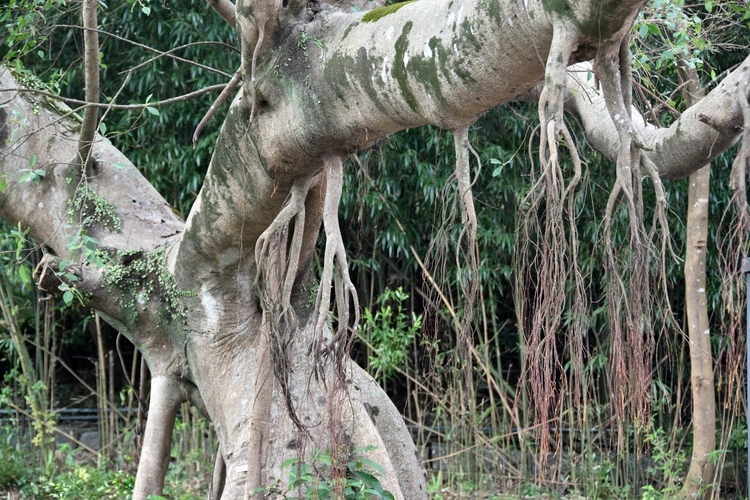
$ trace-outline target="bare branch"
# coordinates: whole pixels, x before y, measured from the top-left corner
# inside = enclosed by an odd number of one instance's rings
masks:
[[[143,62],[127,70],[120,72],[120,74],[131,72],[144,66],[163,57],[167,57],[199,67],[229,77],[230,75],[222,71],[185,59],[180,58],[176,56],[172,56],[173,53],[190,47],[204,45],[216,45],[230,49],[234,51],[239,52],[237,48],[221,42],[207,41],[201,41],[186,44],[175,47],[165,52],[162,52],[152,48],[148,48],[151,50],[157,52],[158,55]],[[129,42],[134,43],[129,40],[123,39]]]
[[[195,149],[197,145],[197,142],[203,129],[215,114],[218,109],[227,99],[240,84],[242,79],[241,71],[238,70],[209,109],[196,128],[193,137],[193,148]]]
[[[91,103],[81,100],[63,97],[53,93],[34,89],[22,88],[0,88],[0,93],[5,92],[32,93],[40,95],[70,104],[74,104],[85,108],[90,107],[123,110],[141,110],[150,107],[161,107],[190,99],[206,93],[223,90],[228,84],[217,84],[182,95],[160,101],[151,102],[147,104],[119,105],[111,103]]]
[[[132,45],[157,54],[168,57],[177,61],[192,65],[206,70],[212,72],[220,74],[230,79],[232,75],[217,69],[186,59],[171,54],[176,48],[166,52],[161,51],[147,45],[136,42],[109,32],[93,28],[83,27],[76,25],[56,25],[56,27],[79,29],[86,31],[93,31],[99,34],[105,35],[112,38],[129,43]],[[234,50],[237,49],[226,44],[222,44]]]

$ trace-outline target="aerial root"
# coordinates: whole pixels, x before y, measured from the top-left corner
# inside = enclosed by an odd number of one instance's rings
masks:
[[[319,344],[318,355],[333,352],[338,356],[343,354],[342,343],[350,326],[355,328],[359,321],[359,308],[358,295],[349,275],[349,269],[338,219],[338,209],[343,186],[343,163],[340,155],[324,158],[326,173],[326,182],[323,215],[323,223],[326,240],[322,276],[316,300],[316,330],[319,336]],[[325,347],[323,339],[323,331],[331,303],[331,289],[333,283],[339,327]],[[353,308],[354,318],[349,317]]]
[[[616,417],[621,420],[625,413],[625,403],[628,399],[634,418],[644,422],[649,416],[648,399],[651,375],[649,361],[654,342],[654,328],[651,321],[654,299],[650,282],[651,271],[649,263],[652,256],[657,264],[662,293],[666,292],[666,256],[669,251],[673,254],[666,219],[666,200],[657,169],[638,145],[631,119],[632,107],[631,68],[628,36],[617,45],[613,44],[600,50],[596,58],[594,68],[602,88],[609,114],[617,131],[620,143],[616,164],[616,179],[604,214],[605,272],[607,279],[607,299],[609,320],[612,327],[611,379],[613,393],[620,395],[613,407]],[[624,251],[615,248],[612,235],[613,218],[621,198],[625,201],[628,215],[629,240]],[[652,228],[647,232],[645,228],[641,169],[652,179],[657,200]],[[667,300],[658,300],[662,307],[662,325],[675,324]],[[661,236],[660,250],[655,248],[654,239],[659,232]],[[618,252],[627,256],[628,264],[618,261]]]
[[[211,483],[210,482],[207,498],[209,500],[220,500],[221,496],[222,496],[226,481],[226,466],[221,449],[221,446],[218,446],[216,452],[214,465]]]
[[[269,227],[259,237],[255,246],[255,256],[257,269],[256,276],[256,287],[266,281],[273,283],[280,289],[279,300],[283,310],[290,310],[291,295],[298,268],[304,232],[305,216],[305,202],[313,177],[309,176],[295,180],[286,203]],[[275,279],[268,276],[267,262],[272,253],[281,251],[283,254],[274,265],[278,267]],[[290,229],[292,233],[292,241],[288,249],[286,243]]]
[[[521,328],[525,339],[524,376],[528,377],[531,393],[536,403],[534,417],[540,425],[540,446],[544,451],[549,448],[550,438],[549,420],[559,398],[555,372],[560,363],[555,340],[566,299],[568,276],[572,274],[576,297],[583,297],[583,283],[577,265],[575,251],[577,247],[575,232],[574,194],[581,178],[581,163],[572,135],[566,126],[564,118],[564,104],[568,63],[577,41],[577,33],[563,20],[554,20],[553,25],[553,37],[545,68],[545,84],[539,99],[540,136],[538,153],[539,165],[539,176],[521,204],[522,214],[518,223],[519,244],[514,257],[517,273],[516,300],[519,318],[523,318]],[[570,153],[574,167],[573,176],[567,185],[561,164],[559,147],[562,140]],[[571,234],[566,236],[565,225],[566,201]],[[583,363],[574,352],[571,358],[579,366]],[[583,345],[579,335],[576,345]]]
[[[457,344],[457,360],[464,363],[463,368],[465,388],[468,397],[472,397],[470,393],[473,389],[471,363],[465,361],[471,359],[471,351],[472,335],[471,328],[473,316],[473,310],[479,283],[478,274],[477,219],[473,198],[472,187],[481,172],[481,161],[469,142],[468,135],[469,125],[453,130],[456,159],[455,175],[457,182],[457,195],[459,199],[462,217],[462,228],[456,244],[455,255],[457,268],[462,275],[468,272],[465,280],[462,276],[459,282],[463,298],[463,310]],[[469,157],[469,151],[474,155],[478,164],[477,174],[472,182]],[[465,262],[462,263],[462,252],[465,256]],[[464,250],[464,237],[466,241]]]
[[[667,213],[668,207],[664,187],[656,166],[644,151],[641,151],[640,159],[641,163],[653,184],[656,196],[656,205],[654,208],[654,213],[651,232],[648,239],[650,243],[653,241],[657,226],[660,230],[660,251],[656,257],[660,264],[660,278],[664,291],[668,289],[667,275],[666,271],[667,265],[667,256],[671,256],[674,261],[678,262],[682,259],[676,254],[672,245],[671,233],[667,221]],[[667,309],[670,316],[672,315],[670,301],[664,301],[664,304]]]
[[[631,98],[623,96],[625,92],[630,89],[630,85],[623,86],[624,77],[622,73],[629,73],[629,59],[625,61],[620,61],[623,50],[621,46],[630,39],[626,37],[619,46],[601,49],[595,61],[595,71],[601,84],[608,110],[617,131],[620,143],[616,164],[616,185],[614,189],[621,191],[626,201],[630,219],[631,238],[635,244],[639,244],[643,232],[637,223],[642,220],[642,203],[639,195],[640,177],[640,153],[634,140],[634,132],[631,119],[631,108],[626,107],[625,101],[631,102]],[[621,63],[626,63],[628,69],[621,70]]]
[[[268,334],[268,345],[272,356],[273,372],[283,392],[289,417],[300,430],[304,430],[304,426],[296,416],[288,381],[291,371],[289,356],[289,348],[297,325],[296,316],[291,305],[291,297],[298,270],[304,232],[305,218],[305,202],[313,177],[309,176],[294,181],[285,205],[271,224],[259,237],[255,245],[256,271],[255,286],[263,312],[263,324]],[[293,233],[289,242],[289,231]]]
[[[231,95],[234,90],[240,85],[242,78],[240,69],[238,70],[230,80],[206,113],[197,126],[192,138],[193,145],[193,149],[197,148],[197,143],[202,131],[221,106]]]
[[[265,23],[261,21],[259,28],[257,41],[252,55],[251,70],[251,79],[250,83],[252,91],[251,92],[251,108],[249,122],[252,123],[255,115],[256,107],[257,90],[256,75],[257,56],[264,41],[265,35]]]
[[[456,245],[456,260],[458,268],[461,269],[460,258],[462,247],[463,238],[466,237],[466,253],[471,275],[468,285],[460,284],[468,302],[473,305],[478,285],[477,274],[477,251],[476,247],[477,219],[473,198],[472,187],[481,172],[481,162],[476,152],[472,147],[468,138],[469,126],[454,130],[454,143],[456,154],[456,163],[455,174],[457,181],[463,226]],[[472,182],[469,160],[469,151],[474,155],[478,163],[478,169],[477,174]],[[468,309],[469,313],[472,306]]]

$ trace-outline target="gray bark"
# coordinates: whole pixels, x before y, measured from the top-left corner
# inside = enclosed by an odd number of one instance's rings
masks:
[[[226,474],[221,499],[243,498],[250,469],[254,484],[266,487],[278,479],[282,491],[289,473],[280,469],[284,460],[345,440],[352,448],[375,445],[369,456],[389,472],[382,482],[398,499],[426,498],[424,477],[408,434],[393,405],[370,377],[349,361],[344,362],[345,390],[331,391],[311,374],[320,369],[330,382],[336,377],[332,366],[317,366],[308,346],[331,333],[315,331],[315,314],[308,304],[312,255],[323,216],[325,181],[323,158],[347,155],[403,128],[431,124],[456,129],[473,122],[482,112],[523,95],[543,79],[553,26],[540,1],[436,0],[410,3],[382,17],[344,12],[324,4],[314,13],[295,0],[286,7],[268,1],[261,20],[254,19],[253,6],[237,3],[236,20],[241,39],[243,88],[234,99],[221,133],[201,192],[184,224],[131,163],[97,135],[92,152],[98,163],[88,186],[113,205],[123,226],[116,232],[96,223],[88,231],[121,267],[131,265],[116,252],[139,250],[145,255],[165,245],[166,263],[179,289],[193,293],[181,299],[186,316],[170,320],[163,296],[142,300],[139,290],[109,290],[104,281],[112,264],[94,270],[66,246],[71,234],[68,202],[79,186],[67,182],[75,165],[78,123],[60,116],[66,108],[8,90],[16,87],[8,71],[0,70],[0,127],[0,175],[6,176],[8,187],[0,196],[0,216],[15,225],[19,222],[52,254],[38,274],[54,277],[46,286],[54,292],[55,267],[62,257],[80,265],[92,294],[88,303],[143,351],[155,380],[167,381],[176,392],[196,388],[219,437]],[[308,436],[293,425],[279,381],[261,363],[268,344],[268,327],[253,282],[256,275],[255,244],[283,208],[294,182],[310,178],[311,186],[306,196],[303,234],[291,300],[298,323],[288,351],[290,397],[298,418],[308,426]],[[581,0],[560,11],[579,29],[572,61],[592,58],[598,47],[628,33],[643,1]],[[668,176],[685,175],[706,162],[705,151],[685,142],[683,133],[644,130],[644,143],[653,145],[655,163]],[[618,149],[610,133],[597,133],[610,119],[594,100],[575,99],[575,109],[582,117],[593,144],[606,152]],[[703,111],[721,131],[735,131],[734,95],[715,91],[702,102],[714,103]],[[17,182],[33,153],[46,174],[39,184]],[[139,471],[139,498],[160,493],[156,480]],[[696,116],[692,121],[683,117],[684,131],[698,138],[710,133]],[[727,87],[744,73],[747,63],[727,79]],[[264,22],[267,40],[260,41],[258,24]],[[256,394],[263,395],[264,408],[256,408]],[[672,164],[676,156],[683,158],[679,172]],[[248,452],[252,447],[254,464],[248,466]],[[40,103],[39,114],[34,114],[34,100]],[[255,73],[250,75],[257,46]],[[727,148],[734,136],[720,143]],[[257,103],[249,102],[254,88]]]

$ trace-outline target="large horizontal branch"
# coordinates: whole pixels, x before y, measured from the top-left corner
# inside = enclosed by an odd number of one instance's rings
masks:
[[[295,178],[320,173],[323,155],[345,155],[369,146],[387,135],[406,128],[430,124],[452,129],[473,123],[483,112],[517,98],[543,79],[553,28],[541,0],[522,2],[507,0],[429,1],[419,1],[353,15],[323,4],[282,26],[258,61],[256,75],[242,74],[244,87],[230,109],[203,187],[188,219],[188,235],[181,251],[191,248],[209,260],[229,248],[251,248],[279,211]],[[643,1],[582,0],[575,3],[578,26],[589,27],[577,37],[578,49],[573,58],[589,58],[600,44],[628,32]],[[238,8],[238,26],[253,24],[246,11]],[[247,59],[255,45],[246,41],[243,45],[243,60]],[[249,84],[256,84],[257,103],[251,103]],[[257,116],[249,117],[253,108]]]

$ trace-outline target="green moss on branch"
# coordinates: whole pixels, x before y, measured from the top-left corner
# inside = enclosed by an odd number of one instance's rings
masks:
[[[375,22],[383,17],[393,13],[397,11],[404,6],[410,3],[412,3],[417,0],[410,0],[398,3],[391,5],[378,8],[372,10],[364,14],[362,18],[362,22]]]

